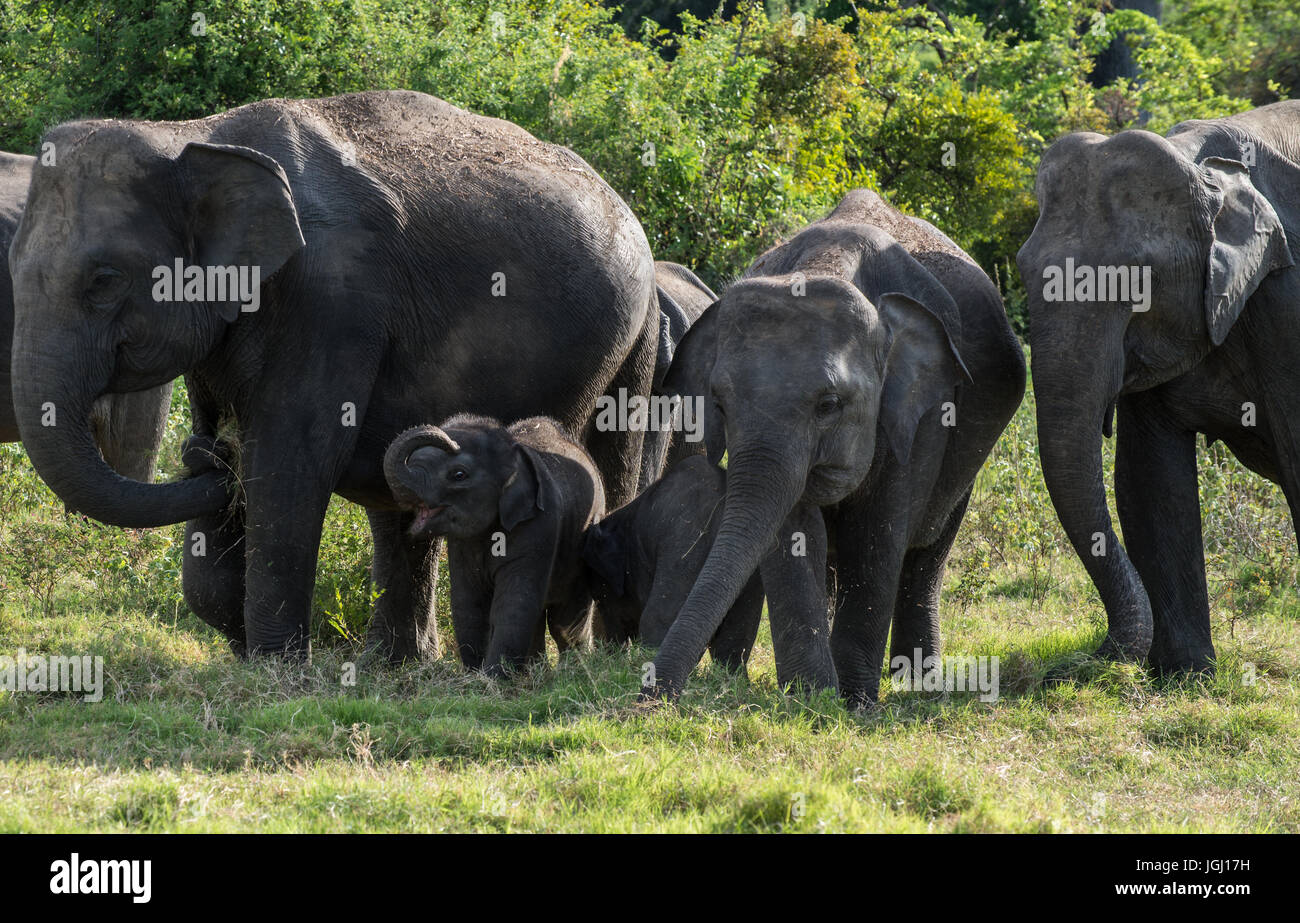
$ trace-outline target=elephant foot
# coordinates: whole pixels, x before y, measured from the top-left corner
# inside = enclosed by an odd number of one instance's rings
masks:
[[[1133,636],[1117,635],[1113,632],[1108,634],[1093,655],[1097,659],[1107,661],[1140,662],[1146,659],[1151,645],[1151,637],[1149,633]]]
[[[841,697],[844,702],[846,709],[852,712],[863,714],[876,710],[879,706],[877,694],[865,689],[858,690],[841,690]]]
[[[408,635],[397,635],[381,630],[377,632],[373,626],[367,636],[365,645],[359,663],[363,668],[387,665],[397,665],[408,662],[421,663],[431,662],[439,657],[437,642]]]
[[[778,687],[790,694],[808,698],[827,690],[839,692],[839,683],[833,667],[828,663],[815,669],[806,671],[792,671],[787,675],[778,667]]]
[[[1207,651],[1200,649],[1184,649],[1172,652],[1153,653],[1148,661],[1153,672],[1161,678],[1192,674],[1199,674],[1212,677],[1216,671],[1214,651],[1212,647]]]
[[[288,640],[249,640],[245,642],[246,650],[244,658],[250,660],[255,658],[272,659],[290,663],[310,664],[312,659],[312,649],[310,640],[299,637],[294,637]]]
[[[649,711],[667,704],[675,703],[680,697],[680,692],[665,684],[642,685],[636,702],[638,710]]]

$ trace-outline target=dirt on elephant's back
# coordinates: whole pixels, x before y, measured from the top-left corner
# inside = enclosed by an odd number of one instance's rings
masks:
[[[523,128],[508,121],[474,114],[426,94],[408,91],[374,91],[315,100],[295,101],[305,116],[327,126],[331,134],[355,146],[358,161],[393,189],[400,189],[416,174],[462,199],[498,197],[517,204],[521,195],[535,204],[586,202],[585,207],[561,206],[560,211],[601,215],[605,227],[622,227],[632,215],[623,200],[580,156],[564,147],[539,140]]]
[[[931,269],[924,257],[929,255],[955,257],[976,266],[975,261],[960,247],[942,232],[924,220],[906,215],[894,207],[875,191],[867,189],[856,189],[847,194],[826,220],[842,220],[872,225],[888,233],[923,265]],[[941,263],[942,259],[932,258],[932,262]]]
[[[478,164],[526,164],[563,170],[573,167],[563,148],[539,140],[522,128],[508,121],[477,115],[425,94],[406,91],[380,91],[296,102],[331,126],[337,135],[358,145],[358,154],[371,153],[398,165],[415,161],[452,163],[468,161]]]

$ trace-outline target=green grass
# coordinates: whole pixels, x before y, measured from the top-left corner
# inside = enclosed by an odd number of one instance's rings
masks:
[[[1300,831],[1300,621],[1294,537],[1279,494],[1212,450],[1204,454],[1203,491],[1219,669],[1214,678],[1160,682],[1138,666],[1094,663],[1086,655],[1102,637],[1104,616],[1094,591],[1057,530],[1032,450],[1032,404],[1026,404],[984,471],[950,566],[943,628],[946,652],[1000,657],[1001,699],[884,689],[879,709],[851,714],[834,698],[795,699],[778,691],[766,625],[746,683],[703,664],[679,705],[645,712],[634,705],[645,649],[605,650],[542,664],[506,687],[463,672],[449,653],[435,663],[360,674],[354,687],[341,682],[358,649],[325,616],[354,634],[364,626],[366,545],[359,513],[340,502],[333,507],[318,581],[317,650],[311,666],[237,662],[179,600],[177,530],[125,533],[64,516],[13,446],[5,450],[0,598],[0,655],[18,649],[105,657],[105,700],[93,705],[67,694],[0,693],[0,831],[1076,831]]]

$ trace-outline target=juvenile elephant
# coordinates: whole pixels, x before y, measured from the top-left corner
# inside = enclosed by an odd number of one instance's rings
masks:
[[[663,378],[667,373],[678,345],[690,327],[716,299],[714,292],[687,267],[669,261],[656,261],[654,265],[657,300],[660,314],[660,335],[652,393],[661,396]],[[643,491],[666,469],[685,457],[702,452],[702,443],[686,441],[684,432],[659,430],[647,432],[643,446],[643,462],[638,493]]]
[[[1300,369],[1295,359],[1300,347],[1300,101],[1285,101],[1227,118],[1179,123],[1164,137],[1145,131],[1070,134],[1053,143],[1040,162],[1036,187],[1041,216],[1017,258],[1029,296],[1031,349],[1041,459],[1046,483],[1061,523],[1103,599],[1110,629],[1097,654],[1106,658],[1144,659],[1158,672],[1211,670],[1213,659],[1195,456],[1195,434],[1224,442],[1245,466],[1282,486],[1295,523],[1300,490]],[[1112,529],[1103,486],[1101,436],[1109,434],[1117,407],[1115,494],[1127,550]]]
[[[447,536],[451,579],[452,617],[460,658],[468,669],[484,668],[489,675],[501,676],[543,653],[547,626],[560,651],[591,646],[591,597],[587,591],[581,556],[584,531],[604,513],[604,495],[599,472],[589,455],[552,420],[537,416],[505,427],[495,420],[460,414],[439,426],[418,426],[399,435],[386,452],[383,468],[395,499],[414,514],[409,534],[416,537]]]
[[[725,512],[726,472],[699,454],[680,461],[634,500],[589,527],[583,553],[589,569],[592,592],[602,616],[606,639],[619,643],[636,637],[653,647],[661,644],[706,561]],[[763,588],[756,572],[743,588],[708,644],[714,660],[733,670],[744,671],[756,637],[762,612]]]
[[[665,392],[705,396],[705,441],[710,461],[729,454],[725,513],[706,562],[656,656],[654,682],[641,690],[648,697],[676,696],[756,567],[766,593],[779,682],[837,688],[855,706],[876,699],[891,618],[894,656],[939,655],[938,604],[942,570],[963,514],[976,473],[1021,400],[1025,381],[1024,359],[993,284],[968,256],[930,224],[898,213],[872,191],[849,193],[831,214],[760,257],[693,326],[681,343],[664,385]],[[833,628],[828,639],[828,588],[833,595]]]
[[[95,441],[106,463],[124,477],[146,482],[152,480],[171,402],[172,382],[168,382],[158,387],[137,393],[104,395],[95,401],[90,412],[90,425]],[[11,359],[14,322],[14,301],[7,254],[24,207],[35,161],[34,157],[0,152],[0,254],[7,258],[0,260],[0,442],[15,442],[21,439],[14,407],[11,377]]]
[[[409,515],[395,505],[382,473],[383,452],[399,431],[465,410],[510,420],[548,414],[582,439],[599,467],[613,503],[630,499],[638,483],[642,432],[593,426],[593,411],[602,394],[649,394],[659,329],[651,255],[643,231],[625,203],[578,156],[500,120],[480,117],[423,94],[393,90],[313,100],[266,100],[203,119],[182,122],[78,121],[55,127],[43,139],[57,151],[57,166],[36,166],[27,207],[11,251],[16,310],[14,341],[15,402],[21,434],[38,473],[71,506],[108,523],[144,527],[188,520],[186,550],[204,545],[206,555],[185,554],[184,583],[190,606],[242,650],[308,656],[311,597],[323,520],[332,492],[366,506],[376,547],[373,574],[381,594],[367,639],[367,655],[398,659],[435,654],[434,589],[438,556],[434,539],[408,537]],[[88,407],[100,393],[150,388],[181,374],[187,377],[197,448],[226,455],[215,443],[219,425],[228,420],[239,447],[244,516],[229,520],[227,478],[216,469],[167,485],[145,485],[117,477],[99,460],[89,436]],[[60,426],[40,426],[41,407],[57,405]]]

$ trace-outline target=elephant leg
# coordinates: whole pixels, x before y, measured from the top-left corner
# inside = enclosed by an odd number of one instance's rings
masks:
[[[951,512],[939,537],[928,547],[910,550],[904,558],[893,619],[889,659],[901,656],[912,660],[919,649],[922,664],[932,657],[936,663],[941,655],[939,608],[944,570],[970,498],[969,490]]]
[[[629,429],[604,431],[596,427],[593,421],[585,444],[602,477],[607,510],[614,510],[631,500],[636,494],[639,482],[645,431]],[[658,341],[658,311],[653,309],[642,335],[606,390],[607,395],[617,400],[620,389],[626,389],[626,396],[650,394]]]
[[[546,622],[543,617],[535,626],[524,663],[529,664],[545,658]]]
[[[324,485],[295,478],[284,478],[272,486],[254,473],[247,479],[248,523],[246,531],[246,563],[245,631],[249,653],[309,660],[311,652],[310,623],[315,573],[323,524],[331,493]]]
[[[764,597],[763,583],[756,573],[748,582],[708,646],[713,660],[733,672],[742,674],[746,672],[748,659],[753,649],[760,624]]]
[[[581,651],[590,651],[593,643],[592,622],[592,601],[590,595],[574,589],[569,598],[563,603],[546,607],[546,623],[561,655],[572,648]]]
[[[245,593],[245,533],[242,510],[236,508],[219,514],[197,518],[186,523],[184,548],[182,554],[182,587],[186,604],[203,621],[222,632],[235,655],[243,657],[246,653],[244,617]],[[198,431],[189,438],[182,450],[182,461],[191,472],[214,469],[230,471],[230,450],[216,439],[216,416],[196,407],[191,397],[191,414]]]
[[[899,579],[906,554],[906,538],[909,526],[906,511],[906,490],[885,490],[885,497],[852,500],[840,508],[836,549],[838,598],[831,639],[831,648],[842,695],[852,708],[864,707],[877,701],[886,643],[898,596]]]
[[[460,543],[448,542],[448,565],[450,581],[451,618],[458,656],[466,670],[481,670],[489,645],[491,631],[490,614],[494,588],[482,570],[482,562],[467,552]]]
[[[830,648],[830,625],[826,592],[826,533],[820,509],[811,503],[799,502],[787,517],[778,533],[776,547],[764,557],[760,565],[761,583],[766,594],[779,685],[801,684],[809,691],[837,688],[837,676]]]
[[[1118,403],[1115,481],[1117,507],[1127,550],[1152,602],[1153,638],[1148,660],[1157,672],[1212,671],[1214,659],[1201,527],[1194,431],[1178,429],[1168,422],[1157,398],[1146,392],[1122,398]]]
[[[184,599],[191,610],[203,621],[223,633],[236,656],[246,654],[244,621],[245,539],[243,520],[234,512],[192,520],[186,523],[184,548],[182,554],[182,582]]]
[[[365,659],[379,658],[393,663],[436,659],[439,652],[435,605],[441,538],[412,539],[406,533],[413,514],[402,512],[367,510],[374,543],[372,582],[381,593],[376,601],[365,644]]]
[[[523,666],[526,661],[543,651],[546,625],[545,600],[550,570],[548,563],[520,559],[503,566],[496,575],[490,613],[490,630],[484,668],[489,675],[499,677]]]
[[[690,588],[689,584],[684,582],[679,572],[661,559],[657,559],[653,577],[645,606],[641,610],[634,637],[638,637],[644,645],[657,648],[661,645],[680,609]]]

